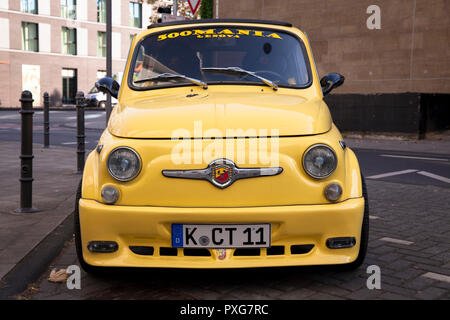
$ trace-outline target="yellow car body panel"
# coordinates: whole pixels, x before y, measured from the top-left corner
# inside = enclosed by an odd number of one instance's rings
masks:
[[[355,260],[358,255],[364,211],[364,202],[359,164],[352,150],[341,145],[342,137],[333,123],[322,93],[308,40],[302,32],[295,28],[276,25],[264,26],[275,30],[286,31],[299,37],[305,45],[312,76],[311,86],[303,89],[278,88],[277,92],[264,85],[210,85],[207,90],[195,85],[139,91],[131,89],[128,84],[130,67],[136,46],[144,38],[150,34],[198,26],[186,24],[181,26],[168,26],[152,28],[135,37],[132,43],[116,106],[113,111],[107,127],[98,143],[103,149],[91,151],[86,161],[82,182],[82,191],[79,203],[79,217],[84,261],[91,266],[211,268],[234,268],[303,265],[346,264]],[[171,227],[174,223],[197,224],[248,224],[271,223],[271,245],[285,247],[283,255],[268,255],[266,248],[256,257],[234,256],[235,249],[227,249],[225,258],[218,256],[217,250],[209,249],[211,257],[186,256],[183,249],[177,248],[177,256],[161,256],[159,248],[171,248]],[[161,174],[163,170],[205,169],[217,156],[211,150],[227,156],[227,143],[231,142],[216,132],[223,133],[230,129],[243,135],[230,140],[245,151],[243,157],[227,157],[241,168],[270,167],[273,160],[261,156],[251,160],[252,149],[261,155],[275,147],[279,150],[277,164],[284,171],[279,175],[238,180],[229,187],[221,189],[204,180],[180,179],[169,178]],[[337,158],[337,168],[328,178],[313,179],[303,168],[303,156],[306,150],[314,144],[325,144],[333,149]],[[123,182],[114,179],[108,171],[107,158],[116,147],[130,147],[139,154],[142,164],[139,175],[131,181]],[[119,250],[111,253],[94,253],[86,249],[90,241],[116,241]],[[329,249],[325,240],[334,237],[354,237],[357,245],[344,249]],[[324,194],[324,188],[331,183],[338,183],[344,191],[337,202],[328,201]],[[119,199],[112,205],[105,204],[100,193],[105,186],[114,186],[119,192]],[[189,152],[191,164],[174,163],[175,148]],[[149,246],[154,248],[154,254],[150,256],[136,254],[130,250],[130,246]],[[291,254],[289,248],[294,245],[315,245],[307,254]],[[262,27],[254,23],[220,23],[220,26]],[[263,140],[269,142],[267,151],[259,144]],[[176,129],[180,129],[177,137],[186,139],[171,139]],[[201,120],[201,128],[196,127],[196,120]]]

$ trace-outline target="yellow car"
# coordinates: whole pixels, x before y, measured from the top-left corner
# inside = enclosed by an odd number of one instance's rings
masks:
[[[75,218],[76,247],[81,266],[88,272],[102,271],[106,267],[231,268],[319,265],[339,265],[354,269],[363,263],[368,243],[368,200],[364,181],[354,152],[346,146],[341,135],[333,122],[323,96],[344,82],[344,77],[336,73],[327,75],[319,80],[307,36],[289,23],[253,20],[195,20],[152,25],[133,39],[121,85],[110,78],[103,78],[96,83],[97,89],[109,93],[118,100],[96,149],[89,154],[77,195]]]

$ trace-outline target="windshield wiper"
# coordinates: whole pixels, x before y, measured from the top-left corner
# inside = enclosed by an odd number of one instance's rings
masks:
[[[136,80],[133,82],[137,83],[141,83],[149,81],[160,81],[171,80],[180,79],[187,80],[197,85],[202,87],[203,89],[207,89],[208,87],[207,83],[197,79],[188,77],[184,75],[181,74],[163,73],[153,77]]]
[[[201,69],[202,71],[211,72],[212,72],[235,73],[249,75],[254,77],[258,79],[267,85],[271,87],[274,91],[278,90],[278,86],[272,81],[258,75],[254,72],[243,69],[239,67],[222,67],[224,68],[216,67],[207,67]]]

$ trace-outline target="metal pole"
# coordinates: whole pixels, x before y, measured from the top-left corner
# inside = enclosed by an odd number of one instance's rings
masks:
[[[20,204],[20,208],[14,211],[18,213],[29,213],[38,211],[37,209],[32,207],[32,186],[33,178],[32,174],[33,150],[33,116],[34,112],[32,108],[33,99],[31,91],[23,91],[20,99],[21,105],[21,109],[20,111],[22,120],[21,121],[21,153],[20,157],[21,161],[21,175],[19,180],[21,184]]]
[[[43,93],[44,105],[44,148],[49,148],[49,96],[48,92]]]
[[[85,161],[85,120],[84,113],[85,101],[83,92],[77,92],[76,97],[77,119],[77,169],[76,173],[81,174],[83,173]]]
[[[173,15],[177,16],[178,6],[178,0],[173,0]]]
[[[107,77],[112,77],[112,13],[111,0],[106,0],[106,35],[107,39],[106,40],[107,44],[106,57],[106,73]],[[106,125],[107,125],[110,117],[111,111],[111,95],[107,92],[106,109]]]

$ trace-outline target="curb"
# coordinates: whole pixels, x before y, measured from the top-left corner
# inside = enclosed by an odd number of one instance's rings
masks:
[[[0,300],[15,300],[14,296],[19,294],[26,290],[29,284],[34,283],[47,269],[56,256],[61,252],[66,242],[70,240],[73,236],[74,224],[73,222],[74,216],[73,212],[66,217],[62,223],[53,230],[35,247],[8,273],[0,280]]]

